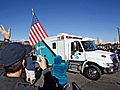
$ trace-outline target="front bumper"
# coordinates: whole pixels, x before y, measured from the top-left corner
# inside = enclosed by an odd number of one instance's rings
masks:
[[[113,63],[113,67],[105,68],[103,68],[103,73],[108,74],[113,73],[117,71],[118,71],[119,67],[119,62],[117,63]]]
[[[103,72],[106,73],[113,73],[117,71],[118,71],[119,67],[119,63],[120,63],[116,54],[112,54],[111,57],[113,64],[112,62],[112,66],[111,64],[108,68],[103,68]]]

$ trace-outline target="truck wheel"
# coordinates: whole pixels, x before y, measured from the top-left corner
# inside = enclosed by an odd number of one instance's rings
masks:
[[[95,65],[90,65],[90,66],[85,68],[84,71],[84,75],[89,79],[93,80],[97,80],[101,77],[101,73],[102,74],[100,69]]]

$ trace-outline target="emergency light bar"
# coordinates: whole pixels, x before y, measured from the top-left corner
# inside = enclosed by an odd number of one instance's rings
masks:
[[[71,39],[83,39],[79,37],[68,36],[66,36],[66,38]]]
[[[82,39],[82,37],[80,36],[70,35],[66,33],[63,33],[59,34],[57,38],[58,40],[71,39]]]

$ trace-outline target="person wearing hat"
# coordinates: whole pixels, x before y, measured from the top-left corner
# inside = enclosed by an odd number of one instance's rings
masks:
[[[30,52],[27,47],[27,50],[26,47],[18,43],[10,43],[6,45],[0,50],[0,64],[3,66],[4,70],[4,74],[0,76],[0,82],[1,82],[0,86],[0,90],[9,90],[7,89],[12,90],[39,90],[39,89],[42,90],[40,88],[38,89],[38,87],[32,86],[31,86],[26,82],[24,80],[21,76],[22,75],[22,71],[25,67],[25,61],[26,63],[25,56],[25,55],[29,53]],[[45,64],[40,66],[42,70],[43,69],[44,70],[46,68]],[[41,56],[40,58],[41,62],[45,62],[43,60],[45,59],[41,59]]]
[[[4,70],[4,72],[0,77],[0,90],[41,90],[43,89],[39,87],[32,85],[34,86],[29,85],[29,83],[25,82],[23,78],[21,77],[22,73],[22,72],[24,69],[26,65],[25,64],[26,60],[26,56],[30,51],[31,53],[31,49],[19,43],[8,43],[4,45],[5,46],[1,48],[0,51],[0,64]],[[3,26],[1,29],[0,27],[0,31],[5,39],[7,38],[5,38],[8,34],[9,39],[10,37],[10,33],[6,32]],[[45,60],[40,57],[38,58],[40,59],[42,63],[40,65],[41,69],[44,70],[46,69]],[[6,42],[6,41],[9,42],[8,38],[7,40],[3,40]],[[3,33],[4,31],[4,35]],[[43,64],[45,65],[42,65]]]
[[[52,75],[55,77],[56,81],[56,82],[58,86],[57,90],[64,90],[64,87],[67,85],[69,85],[68,81],[68,77],[66,72],[68,68],[68,64],[65,60],[65,62],[62,62],[62,57],[59,55],[57,55],[54,59],[54,63],[52,65]]]
[[[4,70],[4,74],[0,76],[0,83],[1,81],[0,88],[2,90],[9,90],[7,89],[12,90],[29,90],[27,89],[32,90],[37,90],[37,87],[29,86],[29,84],[24,81],[25,80],[21,78],[22,73],[23,69],[24,67],[25,69],[25,57],[27,50],[23,45],[16,43],[10,43],[6,45],[0,50],[0,64],[3,65]]]

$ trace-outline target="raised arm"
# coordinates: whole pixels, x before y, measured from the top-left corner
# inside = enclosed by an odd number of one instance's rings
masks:
[[[47,67],[46,61],[43,56],[39,55],[36,57],[38,58],[37,62],[42,70],[46,69]]]
[[[3,25],[1,25],[0,28],[0,32],[4,38],[4,42],[9,42],[9,40],[11,36],[11,28],[8,29],[8,32],[6,31]]]

